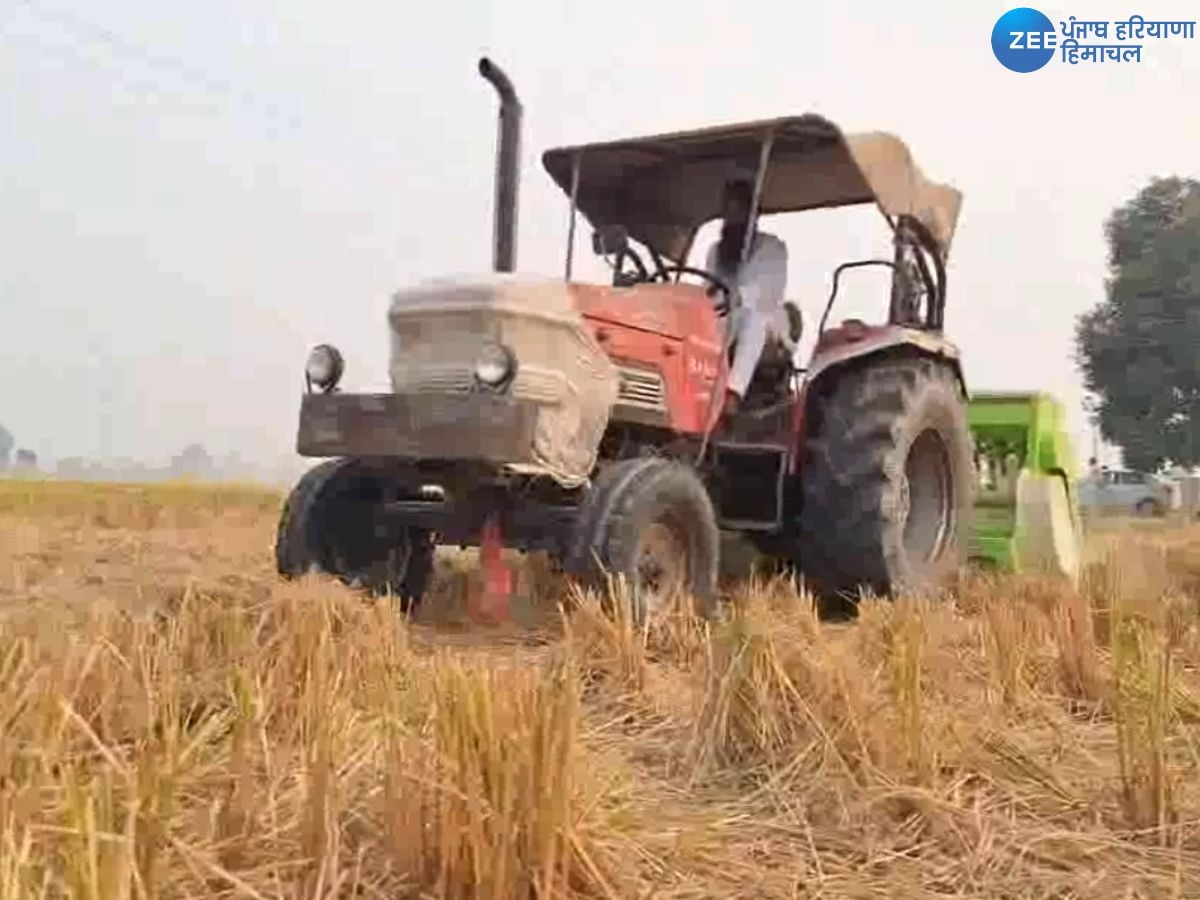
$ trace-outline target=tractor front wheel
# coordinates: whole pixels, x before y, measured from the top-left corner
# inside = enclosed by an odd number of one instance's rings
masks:
[[[681,597],[693,601],[698,614],[709,616],[716,612],[720,537],[710,496],[694,470],[678,462],[649,457],[616,462],[605,468],[595,481],[579,512],[573,541],[567,557],[567,571],[599,587],[606,575],[623,578],[632,604],[632,619],[638,623],[665,610],[670,604]]]
[[[823,594],[844,596],[865,588],[879,595],[938,589],[965,560],[972,501],[972,444],[966,416],[966,401],[952,370],[927,358],[871,360],[835,377],[829,389],[816,396],[809,411],[808,451],[802,475],[803,505],[800,517],[800,565],[805,575]]]
[[[287,498],[278,526],[276,546],[277,571],[284,577],[295,578],[313,571],[331,574],[346,584],[377,596],[390,594],[396,597],[406,611],[418,604],[432,574],[434,549],[430,534],[424,530],[394,526],[380,520],[378,513],[386,497],[386,481],[351,459],[333,459],[320,464],[305,473]]]

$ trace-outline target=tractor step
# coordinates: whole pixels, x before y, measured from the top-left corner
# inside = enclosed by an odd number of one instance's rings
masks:
[[[713,445],[714,465],[718,473],[715,495],[719,526],[722,530],[765,532],[778,531],[783,525],[783,493],[787,467],[786,449],[778,445],[721,441]]]

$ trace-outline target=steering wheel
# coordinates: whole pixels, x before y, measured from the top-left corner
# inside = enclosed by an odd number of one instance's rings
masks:
[[[661,277],[663,281],[667,281],[667,276],[673,272],[682,275],[693,275],[703,279],[709,283],[710,287],[708,291],[710,295],[715,291],[719,291],[723,297],[713,307],[720,318],[728,315],[730,308],[731,289],[723,280],[704,270],[688,266],[668,264],[661,267]]]
[[[618,251],[613,263],[613,286],[628,287],[640,283],[648,282],[652,280],[648,270],[638,251],[631,247],[626,246]],[[633,273],[625,273],[623,269],[626,258],[630,260],[637,271]]]

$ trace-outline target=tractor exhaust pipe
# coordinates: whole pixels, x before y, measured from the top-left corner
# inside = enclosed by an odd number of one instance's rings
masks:
[[[494,245],[493,267],[495,271],[512,273],[515,269],[516,253],[517,203],[520,169],[520,130],[522,106],[506,73],[486,57],[482,57],[478,65],[480,74],[494,86],[500,100],[495,186],[493,241]]]

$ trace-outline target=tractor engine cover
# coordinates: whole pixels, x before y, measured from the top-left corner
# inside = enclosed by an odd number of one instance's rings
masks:
[[[688,284],[640,284],[630,287],[573,284],[571,290],[575,302],[618,371],[620,384],[614,419],[661,426],[675,433],[697,435],[706,430],[712,393],[722,370],[723,326],[703,288]]]
[[[619,374],[577,308],[567,283],[498,273],[477,279],[439,279],[395,292],[388,313],[391,341],[389,371],[392,389],[398,395],[445,398],[447,404],[482,393],[504,397],[533,410],[534,421],[527,440],[513,459],[510,446],[502,463],[510,470],[546,474],[566,488],[583,484],[596,464],[598,449],[618,394]],[[476,369],[499,347],[512,356],[512,377],[497,387],[481,381]]]

